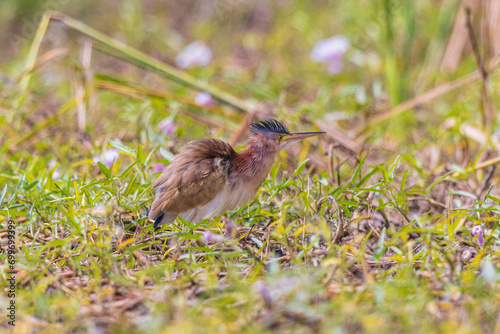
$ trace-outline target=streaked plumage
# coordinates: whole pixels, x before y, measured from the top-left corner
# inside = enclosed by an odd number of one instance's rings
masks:
[[[155,226],[173,222],[178,215],[187,220],[196,223],[211,215],[216,216],[248,202],[253,198],[269,172],[279,150],[291,142],[322,133],[307,133],[291,134],[282,124],[275,120],[268,120],[251,124],[250,129],[251,135],[247,142],[247,147],[239,152],[235,152],[230,145],[222,141],[214,139],[205,139],[192,141],[180,149],[180,153],[175,156],[171,164],[166,167],[158,179],[153,183],[152,188],[157,190],[157,195],[151,206],[148,217],[155,220]]]

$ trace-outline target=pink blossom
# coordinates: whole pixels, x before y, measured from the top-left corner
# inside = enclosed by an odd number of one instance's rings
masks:
[[[59,179],[61,175],[60,170],[58,165],[52,174],[52,179],[55,181],[59,180]],[[55,165],[56,167],[57,162],[55,160],[51,160],[48,165],[49,169],[52,169]]]
[[[61,175],[59,167],[56,167],[56,168],[53,173],[52,175],[52,179],[55,181],[59,180]]]
[[[331,74],[338,74],[342,71],[343,67],[342,56],[346,53],[350,46],[350,42],[346,37],[339,35],[317,42],[312,51],[310,56],[313,61],[319,62],[323,62],[328,63],[328,72]]]
[[[118,158],[119,156],[119,153],[114,149],[109,149],[105,151],[104,156],[104,163],[109,169],[113,164]]]
[[[261,295],[265,301],[267,305],[271,305],[274,302],[281,300],[286,297],[291,293],[295,291],[299,290],[300,280],[294,277],[282,277],[268,283],[261,281],[256,282],[253,286],[253,290]]]
[[[465,250],[462,254],[461,258],[462,258],[463,261],[469,261],[472,257],[472,252],[469,250]]]
[[[158,126],[160,130],[168,136],[171,136],[173,133],[175,129],[175,127],[174,123],[171,118],[165,118],[160,122],[159,126]]]
[[[475,225],[472,229],[472,235],[476,236],[476,239],[479,246],[481,246],[484,244],[483,231],[482,227],[479,225]]]
[[[212,102],[212,97],[209,93],[205,92],[199,92],[195,98],[195,103],[200,106],[208,106],[212,105],[213,101]]]
[[[195,41],[187,46],[177,57],[175,60],[177,66],[182,69],[189,68],[195,66],[205,66],[211,62],[212,58],[212,53],[209,47],[200,41]]]
[[[106,166],[106,167],[110,168],[113,164],[119,157],[119,154],[117,150],[113,149],[107,149],[103,155],[101,156],[94,156],[94,163],[100,162]]]
[[[225,223],[225,236],[230,237],[237,232],[237,228],[235,224],[229,219],[227,219]]]
[[[339,59],[340,60],[333,61],[328,63],[328,73],[331,74],[338,74],[342,72],[343,66],[343,62]]]
[[[153,169],[155,173],[158,173],[163,171],[165,167],[165,165],[160,163],[154,163],[153,165]]]
[[[211,243],[215,243],[223,241],[224,239],[221,235],[215,234],[209,231],[204,231],[201,236],[200,240],[206,244]]]
[[[262,296],[262,297],[267,305],[272,305],[273,301],[273,300],[269,286],[263,281],[262,282],[261,280],[256,282],[253,286],[253,290]]]

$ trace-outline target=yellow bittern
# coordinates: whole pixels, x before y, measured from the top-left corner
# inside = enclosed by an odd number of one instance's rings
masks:
[[[180,149],[180,153],[174,156],[171,164],[167,166],[152,186],[153,189],[157,188],[157,195],[151,206],[148,217],[154,220],[154,227],[173,222],[179,214],[184,219],[193,223],[197,223],[211,215],[217,216],[228,210],[231,210],[250,201],[255,195],[268,174],[279,151],[288,145],[302,139],[323,134],[324,132],[291,133],[277,120],[272,119],[250,124],[250,131],[251,135],[247,141],[247,147],[239,152],[235,152],[229,144],[217,139],[205,139],[192,141]]]

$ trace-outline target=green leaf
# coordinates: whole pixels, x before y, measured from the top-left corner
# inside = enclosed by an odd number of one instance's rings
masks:
[[[118,177],[121,179],[123,179],[131,170],[137,163],[137,161],[134,161],[131,165],[127,167],[125,171]]]
[[[121,153],[128,155],[132,157],[135,157],[136,153],[136,150],[131,149],[126,146],[123,144],[117,141],[112,140],[108,140],[109,144],[115,148]]]
[[[124,195],[128,197],[130,194],[132,187],[134,186],[139,175],[138,174],[134,172],[133,176],[132,174],[132,178],[129,182],[125,192]]]
[[[195,225],[179,216],[177,218],[185,225],[189,227],[193,231],[197,229],[197,227]]]
[[[101,162],[97,162],[97,164],[100,169],[106,177],[108,179],[110,179],[112,176],[112,174],[110,170],[103,164]]]
[[[398,155],[395,160],[389,171],[389,180],[392,181],[393,181],[395,173],[396,168],[398,167],[401,159],[401,155]]]
[[[310,159],[306,159],[297,167],[292,176],[297,176],[302,173],[302,172],[306,165],[309,160]]]
[[[497,198],[488,194],[485,197],[492,200],[499,205],[500,205],[500,199]]]
[[[405,170],[403,176],[401,183],[401,192],[404,192],[405,191],[405,187],[408,174],[408,170]]]
[[[469,192],[462,190],[454,190],[449,192],[451,193],[449,194],[454,195],[459,195],[464,196],[475,199],[476,200],[478,199],[477,196]]]
[[[155,150],[154,148],[148,155],[143,163],[146,167],[148,165],[151,158],[152,157]]]
[[[33,188],[37,183],[38,185],[38,182],[40,181],[37,180],[33,181],[33,182],[29,184],[24,187],[25,190],[28,191]]]
[[[7,185],[5,185],[2,192],[0,196],[0,205],[1,205],[6,194],[7,189]]]
[[[45,249],[53,247],[63,246],[67,244],[67,241],[62,239],[56,239],[51,241],[46,244],[45,245]]]

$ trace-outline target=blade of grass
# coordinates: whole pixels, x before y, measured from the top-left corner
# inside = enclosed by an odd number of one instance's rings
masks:
[[[25,70],[25,76],[21,79],[20,86],[23,91],[27,90],[31,77],[33,68],[34,68],[40,47],[47,30],[51,17],[50,13],[46,13],[43,15],[37,30],[27,58]]]
[[[246,112],[248,108],[244,102],[218,89],[164,63],[140,51],[102,33],[73,18],[58,12],[49,12],[46,14],[50,19],[59,21],[71,28],[99,42],[95,47],[110,55],[134,64],[140,67],[154,72],[164,77],[199,91],[205,91],[211,94],[215,98],[232,106],[242,112]],[[39,46],[30,55],[30,64],[36,56]],[[46,29],[39,28],[40,34],[45,33]],[[48,22],[43,21],[43,25],[48,25]]]
[[[168,92],[156,90],[141,86],[128,82],[105,76],[97,74],[94,83],[94,87],[98,89],[104,89],[117,92],[122,94],[135,96],[138,94],[150,97],[154,97],[181,102],[181,103],[200,109],[205,109],[211,112],[219,114],[227,118],[233,119],[239,122],[241,116],[234,114],[236,113],[231,114],[221,108],[208,106],[204,106],[202,107],[196,104],[194,100]]]
[[[400,100],[400,86],[399,82],[400,74],[397,69],[397,61],[394,44],[393,17],[392,9],[391,0],[384,0],[385,23],[386,33],[385,37],[386,41],[385,68],[385,76],[390,102],[393,106],[399,104]]]

